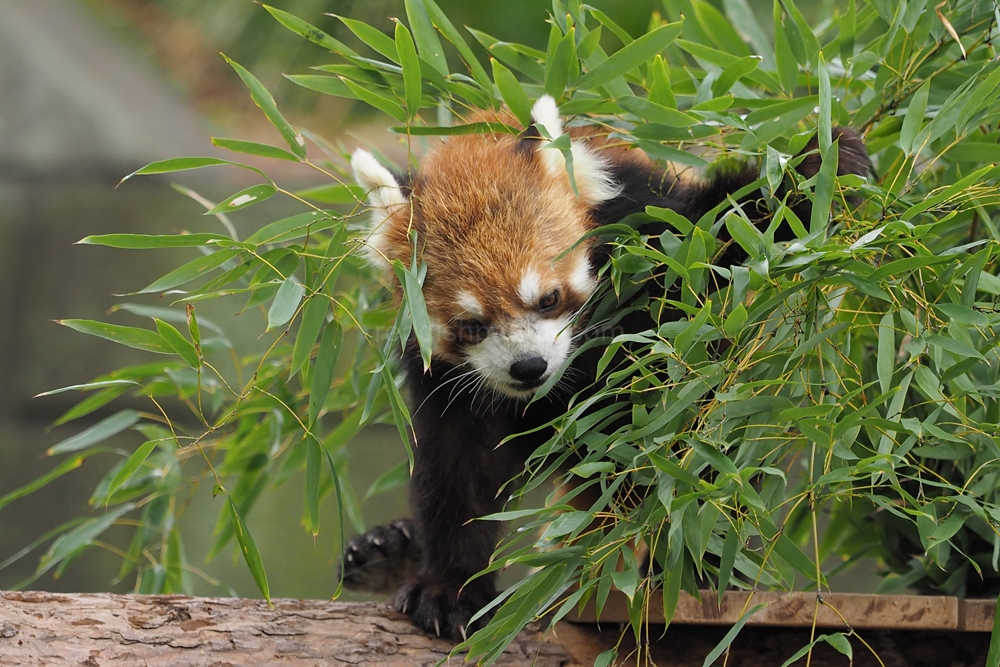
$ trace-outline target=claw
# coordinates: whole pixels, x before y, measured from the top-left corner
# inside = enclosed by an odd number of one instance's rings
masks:
[[[466,627],[463,625],[459,625],[459,630],[462,636],[463,640],[467,640],[467,634]]]
[[[379,538],[373,538],[372,540],[372,544],[377,547],[381,547],[383,543],[383,541]]]
[[[440,631],[439,622],[435,617],[434,622],[435,632],[438,637],[442,636],[441,635]]]
[[[402,603],[401,613],[406,614],[407,614],[408,605],[408,601],[404,599]]]

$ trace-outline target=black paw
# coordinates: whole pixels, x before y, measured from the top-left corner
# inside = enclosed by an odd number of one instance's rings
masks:
[[[394,597],[392,604],[396,610],[409,615],[413,623],[427,633],[457,641],[464,640],[473,632],[484,626],[488,620],[488,614],[481,617],[469,626],[471,617],[490,602],[495,596],[495,591],[486,586],[472,582],[465,588],[415,579],[411,579],[401,586]]]
[[[396,590],[415,570],[420,557],[420,550],[415,538],[413,522],[409,519],[400,519],[386,525],[376,527],[346,543],[341,565],[344,587],[353,590],[389,594]]]

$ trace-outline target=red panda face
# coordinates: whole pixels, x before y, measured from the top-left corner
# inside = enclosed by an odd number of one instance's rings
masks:
[[[366,253],[373,264],[385,266],[387,260],[411,261],[409,230],[417,230],[417,257],[428,265],[423,291],[434,332],[433,356],[472,370],[485,386],[509,397],[527,398],[566,361],[574,346],[575,325],[596,285],[590,264],[588,243],[575,244],[592,227],[591,208],[618,193],[607,176],[603,160],[584,145],[573,143],[574,170],[579,196],[571,188],[561,152],[542,148],[546,142],[502,134],[458,136],[435,148],[425,157],[406,194],[393,176],[368,153],[358,150],[351,161],[358,181],[368,192],[373,215]],[[554,139],[563,131],[553,100],[544,96],[536,105],[532,115]]]

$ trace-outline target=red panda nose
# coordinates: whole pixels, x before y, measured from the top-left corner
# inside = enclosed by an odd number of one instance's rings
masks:
[[[533,356],[520,359],[511,364],[509,371],[512,378],[517,381],[530,384],[538,381],[543,375],[547,368],[547,363],[545,359],[540,356]]]

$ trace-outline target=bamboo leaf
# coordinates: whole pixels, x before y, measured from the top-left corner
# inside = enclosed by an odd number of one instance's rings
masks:
[[[267,118],[278,130],[287,143],[292,153],[300,158],[306,158],[305,142],[301,134],[290,125],[279,111],[273,98],[270,93],[250,72],[234,61],[223,55],[223,57],[237,73],[251,92],[251,97],[256,105],[261,109]]]
[[[621,107],[647,121],[653,123],[657,123],[671,127],[676,127],[680,128],[692,126],[698,123],[698,119],[686,113],[660,105],[647,99],[635,97],[624,97],[616,100]]]
[[[768,605],[764,604],[758,604],[743,614],[739,619],[706,657],[703,663],[703,667],[711,667],[715,662],[730,646],[747,621],[755,614]]]
[[[338,19],[363,42],[374,50],[394,63],[399,64],[399,57],[395,41],[379,30],[361,21],[337,15],[332,15]]]
[[[140,419],[139,413],[133,410],[124,410],[104,419],[80,433],[69,438],[63,440],[49,448],[46,453],[51,456],[78,451],[102,442],[115,435],[135,425]]]
[[[628,44],[597,66],[582,76],[576,86],[583,90],[597,88],[627,73],[646,62],[665,49],[680,35],[683,25],[683,20],[659,27]]]
[[[261,184],[249,187],[229,197],[204,213],[202,215],[212,215],[231,212],[242,209],[268,199],[275,194],[276,188],[269,184]]]
[[[287,28],[321,47],[338,54],[349,57],[358,57],[358,54],[345,45],[314,26],[299,18],[282,10],[263,4],[264,9],[270,13],[277,21]]]
[[[319,492],[322,468],[322,461],[321,446],[313,436],[309,435],[304,439],[304,445],[306,449],[306,472],[305,495],[307,514],[308,528],[314,539],[318,536],[320,527],[319,506]]]
[[[736,525],[730,525],[726,534],[720,559],[719,571],[718,598],[718,603],[721,607],[723,596],[728,587],[730,579],[735,563],[736,558],[740,545],[739,530]]]
[[[890,390],[896,354],[894,330],[894,315],[889,312],[882,316],[878,329],[877,373],[881,389],[884,394]]]
[[[65,320],[56,320],[57,323],[80,332],[106,339],[125,346],[161,354],[170,354],[174,352],[158,333],[139,328],[108,324],[96,321],[79,319],[69,319]]]
[[[773,50],[768,34],[760,25],[753,10],[746,0],[723,0],[723,7],[735,30],[741,32],[749,41],[757,53],[765,59],[765,64],[770,70],[776,66],[770,56]]]
[[[839,157],[839,138],[838,141],[830,145],[825,152],[821,152],[822,162],[820,169],[817,175],[810,220],[809,234],[818,233],[827,228],[829,223],[831,208],[835,191]]]
[[[741,216],[736,214],[730,214],[725,221],[726,227],[733,239],[753,258],[760,257],[763,253],[763,247],[764,238],[762,233],[754,226]]]
[[[735,83],[758,68],[762,60],[757,56],[746,56],[726,67],[716,80],[712,84],[711,89],[714,97],[720,97],[729,91]]]
[[[158,235],[136,234],[117,234],[93,235],[85,237],[76,243],[130,249],[141,249],[210,246],[221,240],[226,240],[230,238],[221,234],[201,233],[197,234]]]
[[[469,68],[473,78],[483,90],[490,91],[491,87],[489,77],[476,56],[461,35],[434,0],[420,0],[430,19],[433,26],[437,28],[446,39],[456,47],[462,59]]]
[[[315,295],[309,298],[304,308],[299,328],[297,332],[293,349],[292,362],[289,371],[289,378],[293,377],[305,364],[309,358],[324,323],[329,308],[327,299],[319,295]]]
[[[245,243],[256,245],[271,244],[286,241],[306,235],[312,231],[319,231],[333,225],[326,225],[325,222],[333,222],[337,219],[331,214],[325,212],[311,211],[311,212],[299,214],[270,223],[262,227],[246,239]]]
[[[415,136],[447,136],[477,134],[494,134],[499,133],[518,134],[518,130],[508,125],[497,122],[478,122],[474,123],[456,125],[445,127],[429,127],[421,126],[393,127],[389,128],[390,132]]]
[[[986,662],[986,667],[1000,667],[1000,599],[999,597],[994,609],[994,617]]]
[[[203,256],[191,261],[172,271],[139,291],[140,294],[165,291],[189,282],[221,266],[238,255],[240,251],[234,250],[220,250],[211,254]]]
[[[101,535],[117,521],[122,516],[135,508],[135,504],[127,503],[101,516],[88,520],[57,538],[40,562],[38,571],[46,571],[73,556],[83,549],[92,545],[95,539]]]
[[[495,82],[503,100],[525,128],[531,124],[531,104],[521,85],[511,71],[491,57],[491,64]]]
[[[830,77],[821,52],[818,57],[817,73],[819,81],[819,104],[817,136],[820,154],[825,157],[829,154],[832,141],[832,99]],[[817,197],[820,188],[817,184]],[[836,176],[836,170],[832,174]]]
[[[357,95],[339,77],[318,75],[292,75],[286,74],[285,77],[290,81],[304,88],[328,95],[350,99],[358,99]]]
[[[251,170],[263,176],[263,172],[256,168],[236,162],[208,157],[196,157],[192,158],[174,158],[151,163],[131,173],[123,178],[121,183],[137,175],[150,175],[171,173],[202,168],[210,166],[216,166],[229,165]]]
[[[231,150],[235,152],[291,161],[300,161],[297,156],[283,149],[268,145],[249,141],[219,138],[213,137],[211,140],[214,145]]]
[[[538,62],[545,55],[536,53],[534,49],[511,43],[501,41],[483,32],[468,27],[466,28],[491,55],[513,69],[523,73],[536,82],[540,83],[544,81],[545,74],[544,67]]]
[[[233,499],[227,495],[228,505],[236,537],[245,561],[259,589],[270,607],[271,605],[269,586],[265,570],[258,550],[252,536],[246,526]]]
[[[322,185],[295,191],[295,195],[318,202],[328,204],[359,204],[364,202],[366,191],[358,185]]]
[[[308,426],[312,428],[323,407],[330,389],[343,337],[343,330],[335,319],[325,325],[315,364],[311,371],[308,416]]]
[[[395,44],[403,74],[406,108],[410,118],[414,117],[421,107],[422,95],[422,89],[420,65],[414,44],[410,34],[406,27],[400,22],[396,20],[395,35]]]
[[[846,65],[850,59],[854,57],[856,30],[856,11],[855,0],[849,0],[847,9],[841,17],[840,22],[839,49],[842,63]]]
[[[371,483],[364,497],[366,500],[371,497],[398,487],[407,483],[410,478],[409,468],[406,462],[402,462],[383,473]]]
[[[741,302],[733,310],[727,318],[724,325],[724,329],[727,335],[731,338],[737,338],[742,331],[748,317],[746,309]]]
[[[395,273],[402,287],[406,306],[420,350],[425,371],[429,367],[431,354],[432,333],[430,320],[422,291],[421,284],[415,271],[415,262],[410,269],[405,268],[399,260],[393,260],[392,265]],[[412,247],[417,248],[415,241]]]
[[[145,461],[159,442],[155,440],[151,440],[140,445],[126,461],[112,479],[108,487],[106,498],[110,498],[118,488],[122,486],[138,469]]]
[[[773,0],[773,9],[774,41],[774,56],[777,67],[778,77],[785,92],[792,95],[797,87],[798,77],[798,63],[791,47],[789,35],[792,31],[793,22],[787,19],[782,11],[779,0]]]
[[[418,52],[422,58],[426,61],[442,76],[447,76],[449,71],[440,41],[434,29],[428,7],[436,7],[432,0],[428,3],[424,0],[405,0],[405,8],[408,21],[412,29]],[[438,10],[439,17],[444,15]],[[457,35],[457,31],[452,30],[453,34]]]
[[[268,311],[267,331],[282,326],[288,322],[297,311],[300,303],[305,293],[305,288],[291,276],[283,281]]]
[[[359,85],[347,78],[341,76],[341,81],[345,84],[358,99],[367,103],[371,106],[382,111],[399,122],[406,122],[407,118],[407,114],[397,101],[384,94]]]
[[[571,79],[572,67],[578,63],[575,47],[575,29],[571,28],[560,40],[552,56],[547,60],[545,72],[545,92],[557,100],[562,97],[565,90]]]
[[[904,118],[899,140],[900,147],[906,155],[911,155],[920,150],[923,146],[915,146],[914,142],[922,127],[927,105],[930,87],[930,80],[927,80],[917,91],[911,99]]]
[[[158,332],[165,343],[184,360],[187,364],[193,368],[199,368],[201,365],[201,360],[194,345],[190,342],[174,327],[170,324],[158,318],[153,318]]]

